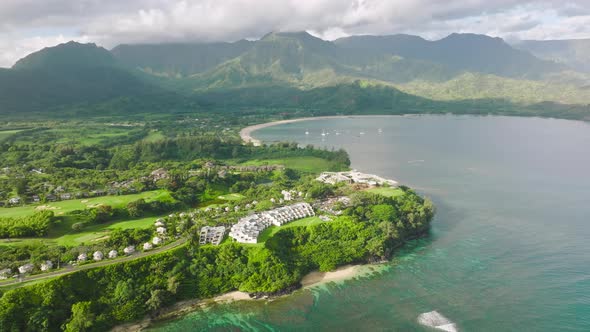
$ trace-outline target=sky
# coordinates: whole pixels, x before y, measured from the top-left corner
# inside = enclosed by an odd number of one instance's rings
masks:
[[[231,41],[242,39],[257,39],[270,31],[307,31],[320,38],[332,40],[340,37],[363,34],[384,35],[402,33],[416,34],[428,39],[439,39],[453,32],[485,34],[510,40],[525,39],[555,39],[590,38],[590,0],[191,0],[0,0],[0,67],[10,67],[20,58],[41,48],[69,41],[92,42],[109,49],[121,43],[141,43]]]

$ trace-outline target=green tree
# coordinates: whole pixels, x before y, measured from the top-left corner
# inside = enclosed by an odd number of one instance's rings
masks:
[[[94,324],[96,318],[95,314],[91,311],[92,302],[88,301],[84,302],[80,302],[73,304],[71,309],[72,313],[71,320],[64,326],[64,331],[69,332],[79,332],[90,331]]]

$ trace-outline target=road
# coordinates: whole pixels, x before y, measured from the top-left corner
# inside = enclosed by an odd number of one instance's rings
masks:
[[[65,268],[51,272],[38,274],[15,279],[12,279],[4,281],[0,281],[0,288],[17,284],[22,283],[24,284],[33,281],[56,277],[76,272],[95,268],[129,261],[157,254],[174,248],[182,245],[187,242],[187,238],[183,238],[153,250],[141,252],[131,255],[110,260],[105,260],[97,262],[86,264],[79,266],[69,266]]]

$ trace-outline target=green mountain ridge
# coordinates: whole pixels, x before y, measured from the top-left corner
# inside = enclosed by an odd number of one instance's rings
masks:
[[[20,60],[10,69],[0,70],[0,112],[18,112],[39,111],[76,103],[94,103],[116,98],[137,96],[156,95],[165,93],[161,88],[149,83],[137,75],[118,65],[117,61],[109,51],[93,44],[81,44],[70,42],[38,51]]]
[[[590,72],[590,39],[571,39],[567,40],[546,40],[542,41],[532,40],[517,41],[511,45],[516,48],[527,51],[542,59],[553,61],[567,65],[576,70],[586,72]]]
[[[486,112],[490,112],[490,105],[513,108],[540,105],[590,105],[590,75],[550,61],[540,60],[526,51],[516,50],[499,38],[468,34],[453,34],[436,42],[409,35],[348,37],[331,42],[313,36],[306,32],[268,33],[258,41],[239,41],[232,43],[119,45],[110,52],[93,44],[66,43],[36,52],[20,60],[10,69],[0,69],[0,112],[48,111],[67,108],[84,109],[83,105],[98,104],[87,108],[107,112],[118,108],[125,111],[204,107],[234,104],[239,108],[247,107],[246,102],[231,102],[234,93],[255,105],[274,107],[297,107],[335,110],[328,101],[346,110],[381,107],[395,109],[397,105],[424,105],[433,110],[436,104],[446,109],[455,104],[439,104],[443,102],[459,102],[472,108],[478,100],[485,104]],[[258,100],[264,100],[265,104],[258,103],[255,93],[259,93]]]

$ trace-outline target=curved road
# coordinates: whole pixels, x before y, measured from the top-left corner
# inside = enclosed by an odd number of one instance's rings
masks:
[[[113,260],[105,260],[98,262],[86,264],[79,266],[70,266],[56,271],[38,274],[6,281],[0,281],[0,288],[21,283],[24,285],[29,282],[39,280],[60,276],[80,271],[119,263],[133,260],[145,257],[166,251],[182,245],[187,242],[187,238],[183,238],[153,250],[141,252]]]

